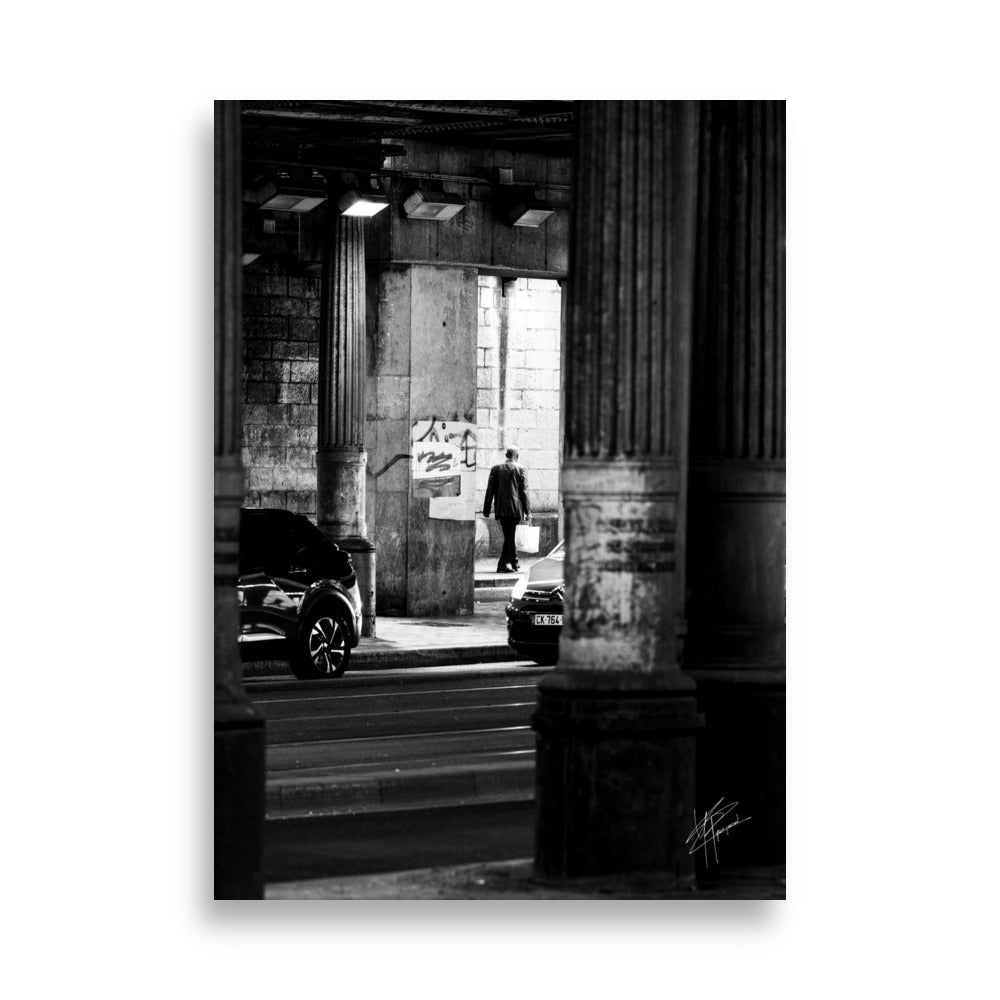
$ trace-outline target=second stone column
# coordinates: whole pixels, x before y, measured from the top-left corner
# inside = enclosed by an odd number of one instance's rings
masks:
[[[694,862],[685,843],[695,807],[695,738],[702,721],[696,710],[693,682],[678,667],[678,629],[683,601],[686,446],[691,332],[699,108],[695,102],[579,102],[566,342],[566,454],[562,480],[566,534],[566,612],[558,667],[543,680],[533,725],[537,733],[537,789],[536,872],[552,879],[655,871],[681,883],[694,878]]]
[[[365,485],[367,455],[364,448],[365,324],[365,270],[363,218],[346,218],[331,214],[325,221],[321,291],[317,471],[317,519],[320,529],[352,555],[362,599],[362,635],[375,635],[375,549],[367,537]]]

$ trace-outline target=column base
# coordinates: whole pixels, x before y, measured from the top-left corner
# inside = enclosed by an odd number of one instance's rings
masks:
[[[214,899],[262,899],[264,890],[263,836],[265,808],[265,739],[263,719],[240,713],[231,717],[217,717],[215,723],[214,769]]]
[[[359,447],[318,447],[316,454],[317,482],[317,524],[329,537],[336,541],[342,537],[364,536],[367,531],[365,521],[365,485],[367,453]]]
[[[355,446],[349,447],[320,447],[316,452],[317,474],[317,524],[324,534],[352,556],[362,602],[362,635],[367,638],[375,636],[375,548],[365,537],[367,530],[364,514],[365,498],[366,452]]]
[[[537,709],[531,722],[537,734],[537,797],[535,871],[540,879],[559,879],[652,872],[677,885],[693,883],[696,863],[685,841],[693,825],[695,802],[695,748],[697,732],[702,725],[693,691],[683,689],[686,680],[670,672],[661,677],[599,671],[554,672],[541,682]]]
[[[698,707],[705,715],[706,726],[699,738],[697,769],[697,806],[700,816],[722,797],[728,802],[738,801],[740,815],[752,817],[719,846],[717,865],[725,867],[779,863],[785,861],[785,669],[743,669],[693,669],[687,672],[697,681]]]
[[[362,637],[374,637],[376,633],[376,548],[369,540],[359,537],[349,537],[336,541],[341,549],[350,553],[357,577],[362,606]]]

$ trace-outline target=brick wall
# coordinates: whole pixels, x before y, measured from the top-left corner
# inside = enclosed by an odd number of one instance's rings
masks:
[[[534,512],[556,512],[559,506],[560,434],[560,332],[561,290],[556,280],[530,278],[504,283],[499,278],[479,276],[479,299],[477,372],[478,465],[477,470],[477,505],[481,512],[490,467],[502,459],[505,448],[513,446],[519,449],[519,461],[528,471],[529,497]]]
[[[297,274],[278,261],[257,262],[243,270],[243,461],[246,472],[246,507],[282,507],[316,518],[316,481],[315,458],[317,439],[319,306],[320,278]]]

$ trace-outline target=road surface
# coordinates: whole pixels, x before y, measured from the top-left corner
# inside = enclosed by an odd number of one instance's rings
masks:
[[[548,670],[526,662],[350,673],[333,682],[304,682],[287,679],[246,681],[247,692],[265,715],[267,740],[268,819],[265,826],[266,882],[360,874],[530,856],[532,852],[534,737],[529,720],[535,706],[537,682]],[[278,788],[292,791],[291,806],[275,797]],[[304,792],[323,796],[296,798]]]

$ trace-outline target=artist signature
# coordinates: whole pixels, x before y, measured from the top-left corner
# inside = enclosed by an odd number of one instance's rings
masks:
[[[694,814],[695,826],[684,842],[690,844],[689,855],[704,849],[706,863],[710,862],[709,845],[715,860],[718,864],[717,843],[719,838],[727,834],[731,829],[753,818],[749,816],[741,818],[737,812],[731,821],[725,822],[737,807],[738,801],[723,805],[724,798],[720,798],[710,810],[706,811],[703,818],[699,822],[697,813]]]

